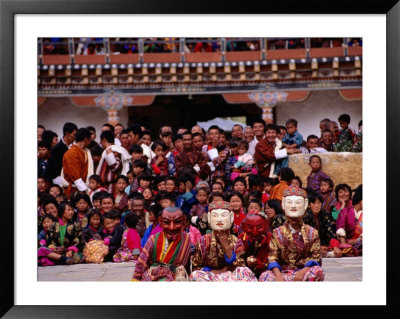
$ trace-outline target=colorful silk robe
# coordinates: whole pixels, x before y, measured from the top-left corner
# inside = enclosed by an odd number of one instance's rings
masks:
[[[273,233],[268,232],[265,236],[263,236],[260,242],[250,241],[246,233],[242,233],[239,237],[237,243],[237,247],[243,245],[244,253],[243,251],[242,257],[248,267],[247,260],[248,257],[253,256],[257,258],[257,265],[253,270],[258,278],[267,268],[269,251],[269,244]]]
[[[145,276],[145,272],[147,272],[150,267],[162,267],[162,265],[172,265],[172,269],[175,267],[182,266],[187,267],[189,259],[191,242],[190,239],[190,235],[182,232],[180,238],[170,243],[164,254],[166,239],[164,231],[161,232],[149,237],[138,259],[133,273],[132,280],[136,281],[147,280],[147,276]]]
[[[245,266],[245,262],[241,256],[244,252],[243,242],[241,242],[237,245],[238,238],[230,233],[228,236],[228,240],[232,249],[236,255],[236,261],[234,261],[232,265],[228,265],[225,259],[224,255],[224,251],[222,247],[218,242],[213,232],[205,235],[201,237],[201,238],[196,244],[193,254],[192,262],[193,270],[199,270],[206,266],[212,269],[219,270],[227,266],[229,268],[234,268],[242,266]]]
[[[116,178],[121,174],[123,168],[123,164],[121,158],[121,153],[115,152],[113,152],[114,156],[115,156],[116,162],[112,165],[108,165],[106,160],[103,161],[101,165],[97,169],[97,173],[101,178],[101,182],[104,187],[110,193],[114,194],[116,190],[115,187]]]
[[[314,228],[303,223],[302,224],[300,232],[293,234],[290,226],[288,222],[285,222],[284,225],[273,230],[272,236],[269,247],[270,251],[268,259],[268,269],[270,270],[276,266],[282,270],[293,270],[309,266],[320,265],[321,263],[320,246],[320,241],[318,231]]]

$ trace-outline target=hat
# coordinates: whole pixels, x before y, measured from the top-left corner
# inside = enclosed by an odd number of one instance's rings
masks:
[[[286,189],[285,189],[283,193],[283,197],[290,196],[300,196],[304,198],[307,198],[307,194],[306,191],[301,188],[294,187],[290,187]]]
[[[211,203],[210,202],[208,209],[209,212],[216,209],[226,209],[230,211],[231,209],[230,204],[228,202],[224,201],[216,201]]]

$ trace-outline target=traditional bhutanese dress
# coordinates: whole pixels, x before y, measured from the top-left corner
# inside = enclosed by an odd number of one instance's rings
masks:
[[[243,242],[240,241],[238,246],[237,243],[237,237],[231,234],[228,235],[228,240],[233,253],[230,259],[226,256],[222,247],[218,242],[213,232],[203,236],[196,244],[192,260],[192,266],[195,271],[193,271],[189,278],[192,281],[257,281],[254,273],[249,268],[245,267],[245,262],[241,256],[244,252]],[[229,267],[227,272],[216,274],[212,273],[211,270],[220,270],[225,267]]]
[[[135,229],[126,229],[123,234],[121,244],[121,246],[113,257],[113,262],[126,262],[133,261],[133,255],[139,255],[141,250],[141,240],[139,235]]]
[[[248,257],[253,256],[257,258],[257,263],[253,270],[257,277],[258,278],[261,274],[263,272],[267,269],[269,250],[269,244],[273,233],[268,232],[260,241],[251,241],[246,233],[242,233],[239,237],[237,242],[237,246],[243,245],[244,251],[242,258],[245,262],[248,267],[247,260]]]
[[[297,233],[287,221],[284,225],[273,230],[272,238],[270,244],[270,253],[268,259],[268,270],[261,274],[259,281],[275,281],[275,276],[271,269],[276,267],[279,268],[285,281],[293,281],[296,271],[300,270],[305,267],[312,267],[304,274],[303,281],[323,281],[324,277],[324,273],[321,267],[320,242],[318,232],[315,228],[302,223],[301,230]]]
[[[151,275],[161,277],[160,281],[174,281],[176,273],[179,267],[181,271],[187,267],[190,253],[190,235],[182,232],[177,240],[170,242],[167,240],[164,231],[151,236],[150,236],[142,250],[135,267],[132,278],[132,281],[152,281]]]
[[[338,247],[342,249],[342,254],[349,256],[356,256],[362,253],[362,236],[363,216],[362,211],[355,212],[354,207],[342,209],[339,214],[336,223],[336,235],[346,237],[346,241],[358,239],[355,243],[351,245],[347,244],[342,244]]]

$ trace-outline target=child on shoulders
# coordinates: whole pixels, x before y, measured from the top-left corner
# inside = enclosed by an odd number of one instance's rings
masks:
[[[240,173],[247,173],[251,171],[252,170],[253,162],[253,158],[252,154],[248,152],[249,147],[249,143],[247,141],[243,140],[239,140],[237,143],[238,160],[237,161],[233,166],[233,171],[231,175],[231,179],[232,181],[236,179],[236,178],[240,176]]]

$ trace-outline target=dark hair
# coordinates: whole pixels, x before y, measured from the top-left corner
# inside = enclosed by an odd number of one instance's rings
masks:
[[[237,146],[240,147],[244,147],[246,150],[246,152],[249,148],[249,143],[247,141],[243,140],[239,140],[237,143]]]
[[[276,215],[281,214],[279,215],[283,215],[283,212],[280,201],[273,199],[266,201],[266,205],[271,208],[275,210]]]
[[[92,210],[88,213],[87,217],[88,221],[88,224],[90,224],[90,220],[95,216],[96,216],[96,215],[100,217],[101,220],[101,215],[102,217],[101,213],[96,210]]]
[[[322,136],[323,134],[324,133],[330,133],[333,137],[333,134],[331,130],[327,129],[326,129],[322,131],[321,134]]]
[[[292,124],[296,127],[297,127],[298,123],[298,121],[297,120],[292,118],[293,119],[288,119],[285,124],[287,125]]]
[[[334,186],[334,185],[333,181],[329,178],[325,178],[327,179],[322,179],[321,183],[324,182],[328,183],[329,186],[332,190]]]
[[[49,142],[46,140],[42,139],[42,140],[38,142],[38,148],[40,147],[42,148],[46,148],[49,152],[51,148],[51,146],[50,142]]]
[[[147,164],[144,160],[140,159],[135,159],[137,160],[134,160],[132,164],[134,168],[135,167],[139,167],[145,170],[147,166]]]
[[[158,189],[157,185],[162,182],[164,182],[165,184],[166,176],[164,175],[158,175],[160,176],[156,176],[153,183],[154,187],[154,188],[158,190]]]
[[[113,195],[111,193],[105,192],[104,193],[101,197],[100,200],[100,204],[102,204],[103,200],[109,198],[111,198],[113,203],[114,204],[115,204],[115,200]]]
[[[38,123],[38,128],[41,128],[45,130],[45,127],[43,125],[39,124]]]
[[[42,140],[49,142],[51,144],[53,139],[55,138],[53,137],[59,137],[57,136],[59,135],[54,132],[50,130],[45,130],[42,135]]]
[[[135,135],[139,134],[139,138],[141,138],[143,136],[143,132],[141,128],[142,127],[137,124],[134,124],[130,126],[126,129],[128,133],[131,132]]]
[[[234,124],[232,127],[232,129],[237,126],[241,128],[243,131],[243,126],[239,124]]]
[[[87,126],[86,128],[90,131],[96,132],[96,131],[95,127],[91,126]]]
[[[215,129],[219,131],[220,128],[216,125],[213,125],[209,127],[207,131],[208,133],[212,130],[216,130]]]
[[[154,153],[157,146],[161,146],[163,151],[166,152],[164,151],[168,150],[168,148],[166,144],[162,141],[161,140],[157,140],[153,142],[151,146],[151,149]]]
[[[278,126],[279,131],[280,130],[282,129],[286,131],[287,131],[287,128],[285,126],[281,125],[282,126]]]
[[[360,120],[358,124],[358,127],[362,126],[362,120]]]
[[[310,155],[309,162],[310,164],[313,158],[318,158],[322,166],[322,158],[321,160],[320,156],[316,155],[312,155],[311,157]]]
[[[260,123],[263,125],[265,131],[266,127],[266,125],[267,125],[265,121],[260,117],[259,117],[255,119],[254,119],[251,124],[252,127],[255,125],[253,124]]]
[[[116,179],[116,181],[117,183],[119,179],[123,179],[127,184],[129,184],[129,180],[127,176],[120,174],[122,175],[119,175]]]
[[[73,207],[71,203],[67,201],[64,201],[60,203],[57,208],[58,213],[58,217],[61,218],[62,218],[62,217],[67,206],[70,206],[72,209]]]
[[[129,194],[127,198],[130,199],[143,199],[144,201],[144,197],[142,193],[137,192],[133,192]]]
[[[157,219],[160,216],[163,210],[163,207],[160,205],[156,203],[157,204],[154,204],[149,207],[149,211],[153,213],[156,217]]]
[[[241,200],[243,205],[244,201],[244,199],[242,194],[240,192],[236,191],[232,191],[228,193],[226,199],[227,197],[227,201],[230,202],[231,198],[235,196],[238,196]]]
[[[63,193],[59,194],[56,196],[57,197],[55,198],[62,197],[62,201],[68,201],[68,197]]]
[[[171,131],[166,131],[172,133],[172,127],[171,127],[167,125],[164,125],[160,127],[159,130],[159,135],[161,135],[162,134],[162,128],[167,127],[171,128]],[[164,132],[163,135],[165,133],[167,132]]]
[[[172,136],[172,132],[171,131],[167,131],[162,133],[161,132],[161,137],[163,137]]]
[[[109,193],[105,191],[102,191],[94,193],[92,199],[93,201],[98,200],[100,200],[100,203],[102,198],[103,198],[105,194],[107,194]]]
[[[248,195],[248,198],[254,197],[257,201],[261,201],[262,199],[262,194],[261,192],[257,190],[255,190],[251,191]]]
[[[114,133],[110,131],[106,130],[107,131],[103,131],[100,135],[100,142],[103,138],[104,139],[109,143],[114,143],[115,141]]]
[[[114,134],[114,126],[108,123],[106,123],[101,126],[103,127],[108,127],[113,134]]]
[[[173,176],[168,176],[165,178],[165,182],[169,181],[167,180],[172,180],[174,183],[176,188],[178,186],[178,182],[176,178]]]
[[[139,184],[141,180],[150,181],[150,183],[153,179],[152,175],[150,174],[145,173],[141,173],[137,178],[138,178],[138,182]]]
[[[42,206],[43,210],[44,211],[45,211],[45,207],[49,204],[54,204],[58,210],[59,203],[58,205],[58,202],[53,198],[46,198],[43,202]]]
[[[279,128],[276,124],[270,123],[271,124],[267,124],[264,128],[264,132],[267,132],[269,130],[274,130],[278,133],[280,133],[280,129]]]
[[[78,128],[76,124],[70,122],[66,122],[63,126],[63,134],[65,137],[66,133],[71,133],[76,130],[77,132],[78,130]]]
[[[111,211],[113,210],[108,211],[110,212],[106,212],[101,215],[101,222],[102,226],[104,224],[104,220],[106,219],[110,219],[115,220],[116,215]]]
[[[53,220],[52,221],[52,222],[56,222],[57,220],[53,215],[49,214],[45,214],[45,215],[41,217],[40,223],[41,225],[46,218]]]
[[[104,151],[102,147],[97,144],[95,145],[94,146],[90,148],[91,155],[94,156],[101,156],[103,152]]]
[[[204,138],[202,134],[198,132],[195,133],[193,133],[192,136],[193,138],[199,136],[201,137],[204,142]]]
[[[263,185],[263,177],[259,175],[251,174],[250,173],[248,180],[249,184],[249,188],[252,189],[254,187],[262,187]]]
[[[362,184],[357,187],[353,196],[352,201],[353,206],[357,204],[362,201]]]
[[[183,139],[183,135],[181,134],[175,134],[172,139],[172,140],[174,144],[177,140],[181,140]]]
[[[312,134],[307,137],[307,142],[311,139],[317,139],[318,141],[318,137],[316,135]]]
[[[212,192],[209,197],[209,202],[211,203],[215,197],[220,197],[224,199],[226,198],[224,197],[223,193],[219,192]]]
[[[350,186],[347,184],[338,184],[335,188],[335,196],[337,201],[339,200],[338,197],[338,193],[340,190],[347,189],[349,192],[350,195],[352,191]]]
[[[63,194],[64,192],[63,188],[57,184],[51,184],[49,188],[49,190],[54,187],[58,188],[60,192],[60,194]]]
[[[80,200],[82,199],[88,203],[89,207],[93,206],[92,205],[90,198],[86,193],[76,192],[74,196],[74,205],[76,208],[76,203]]]
[[[166,191],[161,191],[159,192],[158,192],[155,198],[155,202],[158,203],[162,200],[166,199],[171,201],[171,202],[175,203],[176,199],[176,196],[172,193],[170,193]]]
[[[233,137],[229,142],[229,144],[228,144],[230,148],[233,148],[238,146],[238,141],[239,143],[240,139],[236,137]]]
[[[125,217],[124,221],[125,221],[126,226],[132,229],[135,228],[139,220],[139,216],[135,213],[133,212],[129,212]]]
[[[80,142],[84,140],[86,138],[90,138],[91,134],[90,131],[85,128],[81,128],[77,131],[76,136],[76,142]]]
[[[293,182],[293,180],[297,180],[299,183],[301,189],[303,184],[301,178],[298,176],[294,176],[292,180]]]
[[[246,187],[247,185],[246,180],[242,177],[238,177],[234,179],[232,183],[232,190],[234,186],[237,182],[240,182],[244,184],[245,188],[248,188]]]
[[[135,153],[143,154],[143,150],[141,146],[137,144],[134,144],[130,146],[129,151],[130,154]]]
[[[290,168],[288,167],[284,167],[279,170],[278,176],[280,176],[281,180],[285,181],[289,184],[294,177],[295,176],[294,171]]]
[[[145,130],[142,135],[142,136],[147,135],[149,135],[152,141],[153,137],[152,139],[152,135],[151,131],[147,130]]]
[[[193,186],[194,188],[195,184],[195,177],[193,175],[189,174],[183,174],[179,176],[178,181],[181,182],[185,183],[189,181]]]
[[[99,175],[93,174],[95,175],[91,175],[89,178],[90,181],[91,179],[95,181],[99,184],[101,184],[101,177]]]
[[[249,201],[247,207],[248,208],[251,203],[257,203],[255,204],[259,205],[260,209],[261,209],[263,208],[262,203],[261,201],[256,199],[253,199]]]
[[[343,114],[339,116],[338,120],[339,122],[341,121],[346,123],[349,124],[351,119],[350,120],[350,115],[348,114]]]
[[[315,203],[317,199],[322,203],[323,203],[323,197],[318,193],[314,191],[311,191],[307,193],[308,202],[311,203]]]

